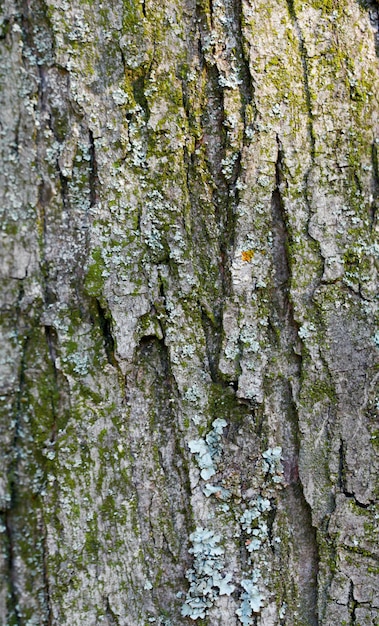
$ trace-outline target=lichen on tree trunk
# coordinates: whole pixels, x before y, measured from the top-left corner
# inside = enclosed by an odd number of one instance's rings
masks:
[[[123,0],[4,0],[0,7],[1,268],[2,272],[1,326],[0,622],[7,626],[183,625],[286,626],[377,625],[379,620],[378,545],[378,274],[379,113],[378,4],[354,0]]]

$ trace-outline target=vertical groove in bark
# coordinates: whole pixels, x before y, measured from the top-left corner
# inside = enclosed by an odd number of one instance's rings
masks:
[[[163,340],[156,337],[147,335],[142,338],[135,352],[136,376],[128,377],[129,402],[132,408],[130,420],[128,425],[130,452],[134,461],[131,471],[134,489],[137,499],[138,521],[147,579],[155,581],[152,600],[158,610],[163,611],[169,605],[173,612],[179,603],[168,577],[173,567],[179,573],[181,569],[180,564],[186,551],[188,533],[191,526],[191,509],[189,501],[189,487],[185,474],[185,460],[181,448],[179,426],[177,418],[179,400],[167,350]],[[133,410],[133,400],[136,404],[145,393],[147,414],[139,414],[137,407]],[[149,454],[142,466],[138,461],[139,454]],[[150,433],[152,444],[146,436],[146,431]],[[141,419],[145,421],[144,425],[140,423]]]
[[[15,400],[13,415],[13,427],[14,431],[12,445],[10,451],[10,459],[7,478],[10,498],[8,507],[5,512],[5,523],[8,553],[8,583],[9,587],[8,604],[9,619],[12,621],[14,619],[17,626],[22,624],[20,612],[20,601],[18,585],[18,573],[16,563],[16,552],[18,547],[20,537],[17,532],[18,521],[19,498],[20,476],[18,475],[20,451],[20,422],[25,381],[26,355],[29,340],[29,336],[22,337],[22,349],[19,370],[17,394]],[[25,330],[18,328],[18,332],[25,332]],[[19,293],[22,294],[22,287]]]
[[[98,176],[98,169],[96,157],[96,153],[94,141],[93,132],[89,129],[89,138],[90,160],[89,185],[90,207],[94,207],[98,200],[98,187],[99,183]]]
[[[220,381],[220,375],[218,366],[222,344],[222,318],[220,314],[210,319],[206,311],[203,308],[202,313],[202,323],[206,344],[206,349],[209,368],[212,380],[216,383]]]
[[[365,10],[368,11],[369,19],[371,27],[373,31],[375,44],[375,48],[377,56],[379,56],[379,9],[376,0],[358,0],[359,5]]]
[[[240,174],[241,162],[241,156],[240,152],[234,163],[232,173],[228,181],[223,172],[223,162],[226,156],[228,144],[228,138],[225,126],[224,89],[220,84],[221,76],[217,62],[210,64],[204,51],[203,41],[211,36],[206,13],[198,6],[198,21],[201,26],[199,43],[201,58],[201,64],[207,71],[206,92],[206,104],[202,116],[202,124],[206,149],[207,163],[212,180],[213,193],[212,200],[219,227],[221,277],[224,297],[231,292],[231,285],[229,267],[234,246],[235,232],[235,212],[238,201],[238,191],[235,186]],[[238,49],[238,54],[241,60],[242,78],[240,89],[244,99],[243,110],[249,101],[250,88],[249,73],[245,63],[241,40],[242,36],[241,30],[237,33]],[[211,27],[213,23],[213,8],[210,3],[210,13]],[[240,26],[240,21],[236,20],[236,26]]]
[[[39,519],[38,530],[41,534],[42,550],[42,566],[43,584],[44,602],[46,611],[46,615],[44,621],[44,626],[52,626],[53,622],[53,618],[51,606],[49,571],[49,567],[48,563],[49,559],[48,540],[46,522],[43,516],[42,510],[39,514]]]
[[[241,83],[239,87],[242,97],[242,114],[244,118],[246,109],[246,105],[250,104],[254,102],[254,86],[250,70],[247,49],[247,43],[245,40],[243,24],[243,4],[242,0],[233,0],[234,22],[236,26],[237,56],[240,60],[240,67]]]
[[[96,299],[96,305],[98,317],[98,321],[103,338],[104,345],[104,349],[107,357],[108,363],[114,367],[118,367],[117,361],[115,355],[115,341],[112,332],[111,322],[109,318],[109,314],[102,306],[98,299]]]
[[[357,603],[354,597],[354,585],[353,581],[350,581],[349,594],[349,599],[350,619],[351,619],[350,626],[354,626],[357,624],[356,619],[356,613]]]
[[[318,626],[319,622],[317,605],[318,601],[317,575],[319,558],[316,531],[312,524],[311,509],[305,498],[298,467],[301,437],[294,388],[301,379],[303,363],[299,350],[298,326],[294,319],[292,303],[290,297],[292,259],[289,253],[291,238],[288,230],[286,213],[281,188],[286,185],[282,149],[278,141],[278,153],[275,172],[276,186],[272,196],[272,215],[274,286],[273,293],[274,317],[273,321],[279,336],[279,352],[286,359],[287,380],[282,382],[283,413],[285,422],[283,426],[284,464],[284,474],[287,485],[282,498],[282,505],[286,511],[293,535],[295,559],[297,570],[294,574],[294,583],[298,588],[299,618],[311,626]]]
[[[50,365],[52,373],[52,386],[50,399],[51,401],[51,415],[52,421],[51,428],[50,443],[54,444],[56,439],[57,431],[57,426],[59,407],[55,405],[59,401],[60,393],[60,387],[58,379],[58,374],[56,366],[57,350],[57,340],[55,331],[49,326],[44,326],[45,333],[45,337],[47,345],[49,358],[50,358]]]
[[[298,40],[299,49],[303,72],[303,80],[305,97],[308,115],[308,127],[310,146],[311,159],[314,160],[315,154],[316,141],[313,124],[313,116],[312,97],[309,82],[308,55],[304,39],[297,16],[295,6],[295,0],[286,0],[289,12]]]
[[[115,614],[112,610],[110,605],[109,598],[107,598],[106,603],[106,610],[108,621],[109,626],[118,626],[119,622]]]
[[[346,488],[345,465],[345,458],[344,443],[342,439],[340,440],[339,455],[339,461],[338,470],[339,468],[338,477],[338,486],[341,492],[344,493],[346,492]]]
[[[371,230],[377,225],[377,217],[379,198],[379,170],[378,151],[378,147],[377,140],[376,138],[372,144],[371,152],[372,170],[373,173],[372,176],[373,181],[372,186],[373,187],[372,191],[373,197],[370,208],[370,212]]]
[[[7,559],[8,572],[7,573],[7,586],[8,590],[7,599],[7,606],[8,612],[7,619],[12,626],[21,626],[18,604],[18,596],[16,584],[15,559],[15,544],[13,534],[13,513],[15,502],[14,488],[11,486],[10,493],[10,508],[5,512],[4,517],[6,539]]]

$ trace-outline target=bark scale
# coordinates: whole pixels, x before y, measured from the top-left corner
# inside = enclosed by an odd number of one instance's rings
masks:
[[[150,0],[103,3],[93,0],[4,0],[0,8],[1,268],[2,272],[0,540],[0,620],[8,626],[189,624],[236,625],[376,625],[379,618],[378,547],[378,255],[378,8],[375,2],[319,0]]]

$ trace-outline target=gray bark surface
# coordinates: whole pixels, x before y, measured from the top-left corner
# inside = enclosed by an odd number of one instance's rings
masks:
[[[378,313],[379,76],[377,3],[352,0],[111,0],[1,0],[0,11],[1,356],[0,361],[0,622],[6,626],[175,626],[189,624],[216,626],[379,626],[378,385],[379,318]]]

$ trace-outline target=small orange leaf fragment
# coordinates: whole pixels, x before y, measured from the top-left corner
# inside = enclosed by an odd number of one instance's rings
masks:
[[[251,262],[254,256],[254,251],[250,249],[249,250],[245,250],[241,252],[242,261],[249,262]]]

